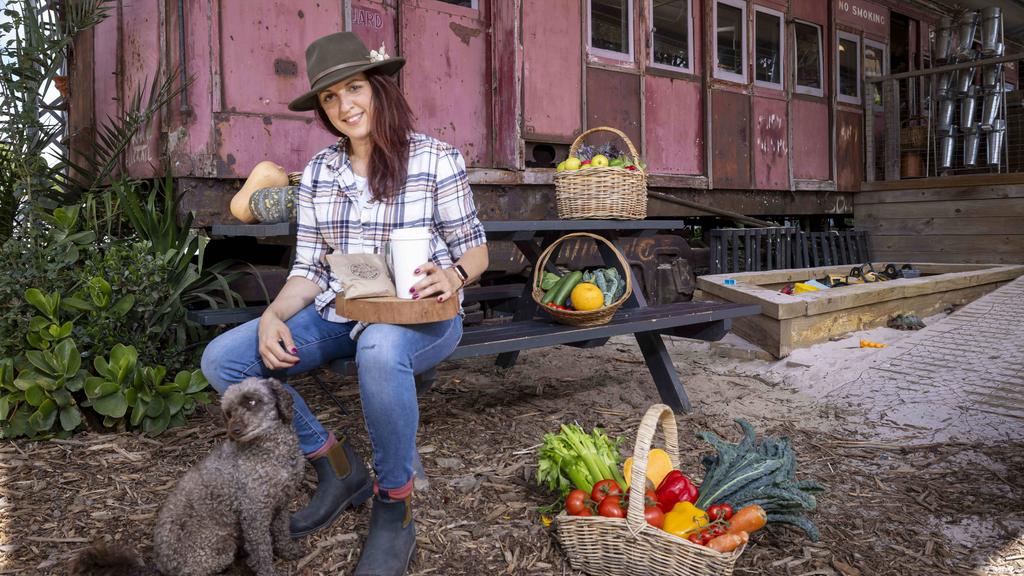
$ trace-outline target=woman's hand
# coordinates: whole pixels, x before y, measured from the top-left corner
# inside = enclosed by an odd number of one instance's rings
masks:
[[[443,302],[455,294],[461,287],[461,280],[453,268],[443,269],[432,262],[428,262],[419,266],[416,273],[422,273],[427,276],[413,287],[413,298],[436,297],[438,302]]]
[[[290,368],[299,362],[298,351],[295,345],[290,331],[286,324],[272,311],[268,309],[261,317],[258,328],[258,351],[264,364],[268,369],[277,370]]]

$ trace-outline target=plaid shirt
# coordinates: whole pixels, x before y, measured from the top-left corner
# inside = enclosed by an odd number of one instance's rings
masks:
[[[410,139],[408,174],[405,184],[395,197],[384,201],[370,200],[360,209],[360,192],[342,140],[316,154],[305,168],[298,192],[297,227],[295,258],[289,277],[300,276],[315,282],[322,290],[315,300],[316,309],[327,319],[339,319],[333,313],[335,296],[343,290],[340,283],[330,272],[325,256],[332,251],[343,253],[379,253],[394,229],[426,226],[432,229],[431,260],[443,268],[451,267],[466,251],[486,242],[485,230],[478,218],[468,181],[464,158],[454,147],[422,134],[411,134]]]

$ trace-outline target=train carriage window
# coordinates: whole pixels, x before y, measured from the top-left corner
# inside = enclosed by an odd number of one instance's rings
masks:
[[[865,39],[864,44],[864,77],[881,76],[887,74],[885,58],[885,48],[882,44]],[[881,84],[873,83],[869,83],[864,88],[871,90],[870,96],[873,102],[873,107],[877,110],[882,110],[882,101]]]
[[[632,14],[633,0],[589,0],[590,7],[589,14],[590,33],[589,43],[592,53],[602,56],[618,59],[632,59],[633,54],[632,43]]]
[[[715,31],[714,42],[715,63],[714,77],[742,83],[747,83],[746,60],[747,47],[746,22],[746,2],[742,0],[716,0],[714,15],[714,27]]]
[[[779,89],[783,88],[783,27],[784,18],[782,12],[760,7],[755,7],[754,23],[755,41],[754,53],[755,84]]]
[[[855,35],[843,32],[837,32],[837,68],[838,72],[836,76],[838,100],[845,103],[860,104],[860,81],[861,71],[860,38]]]
[[[821,32],[821,27],[814,24],[796,21],[794,26],[795,36],[795,60],[796,92],[818,96],[823,96],[823,68]]]
[[[661,0],[651,3],[652,40],[653,44],[651,57],[653,66],[677,69],[688,72],[692,71],[691,59],[692,47],[692,20],[691,16],[692,0]]]
[[[474,9],[478,9],[478,0],[439,0],[442,2],[452,4],[458,6]]]

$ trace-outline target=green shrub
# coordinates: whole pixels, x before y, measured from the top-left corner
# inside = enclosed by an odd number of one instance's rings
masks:
[[[178,273],[175,259],[154,254],[148,242],[136,240],[111,240],[103,244],[93,243],[95,234],[78,230],[76,209],[58,209],[47,229],[37,229],[24,238],[13,238],[0,247],[0,267],[6,271],[0,278],[0,357],[14,356],[25,347],[30,322],[37,310],[21,296],[28,285],[46,290],[60,289],[68,306],[77,307],[81,317],[75,321],[74,336],[83,356],[89,358],[105,353],[118,343],[132,343],[144,363],[166,365],[172,372],[195,366],[199,350],[195,345],[207,336],[201,327],[187,324],[184,305],[180,301],[182,286],[172,280]],[[107,283],[114,302],[130,296],[134,303],[125,314],[112,315],[109,310],[86,306],[97,289],[97,282]]]

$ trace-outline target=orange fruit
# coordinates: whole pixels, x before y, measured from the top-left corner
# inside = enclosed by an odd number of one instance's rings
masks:
[[[595,284],[587,282],[580,282],[572,291],[570,296],[573,307],[577,310],[582,311],[587,311],[596,310],[604,306],[604,300],[603,293]]]

